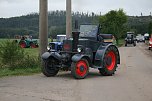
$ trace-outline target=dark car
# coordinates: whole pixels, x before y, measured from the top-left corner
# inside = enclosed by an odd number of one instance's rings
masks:
[[[100,36],[99,27],[96,25],[81,25],[80,28],[80,32],[72,32],[72,34],[73,38],[67,39],[63,41],[63,50],[61,51],[52,51],[50,50],[42,55],[42,58],[44,62],[42,69],[43,74],[47,76],[48,77],[57,75],[58,71],[62,68],[65,69],[70,70],[73,77],[77,79],[82,79],[86,77],[88,75],[90,67],[96,69],[98,69],[101,74],[107,76],[112,75],[115,73],[116,69],[120,63],[120,57],[118,49],[115,45],[111,44],[105,45],[103,45],[102,37]]]
[[[136,40],[135,36],[133,32],[127,32],[127,35],[125,39],[125,46],[127,46],[129,44],[134,44],[132,45],[136,46]]]

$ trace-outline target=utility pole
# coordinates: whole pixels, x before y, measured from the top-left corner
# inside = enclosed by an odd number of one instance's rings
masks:
[[[39,46],[39,52],[40,56],[45,52],[47,51],[48,39],[48,0],[39,0],[39,8],[40,6],[39,11],[39,41],[40,45],[39,43],[40,48]]]
[[[71,37],[72,29],[72,20],[71,7],[71,0],[66,0],[66,37],[69,38]]]

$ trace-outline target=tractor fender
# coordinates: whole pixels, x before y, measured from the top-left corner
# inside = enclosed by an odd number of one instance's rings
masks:
[[[84,54],[74,54],[76,55],[72,56],[72,60],[73,62],[77,62],[82,59],[86,59],[88,62],[90,67],[91,65],[92,67],[92,62],[89,56]]]
[[[61,61],[62,57],[59,53],[55,52],[44,52],[46,53],[42,54],[42,59],[45,60],[50,59],[48,58],[53,57],[58,60]]]
[[[101,66],[101,68],[102,68],[104,57],[105,54],[107,49],[110,47],[114,47],[112,48],[116,51],[117,59],[117,64],[120,64],[120,56],[118,48],[114,45],[112,44],[110,44],[106,46],[101,45],[98,49],[95,56],[95,65],[97,66]]]

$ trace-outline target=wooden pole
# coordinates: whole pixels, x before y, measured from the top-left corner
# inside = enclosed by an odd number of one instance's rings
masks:
[[[48,39],[48,1],[46,0],[39,0],[39,5],[40,3],[39,8],[39,14],[40,12],[39,17],[39,44],[40,42],[39,47],[40,45],[39,50],[40,56],[45,52],[47,51]]]
[[[66,37],[69,38],[71,37],[72,29],[72,20],[71,7],[71,0],[66,0]]]

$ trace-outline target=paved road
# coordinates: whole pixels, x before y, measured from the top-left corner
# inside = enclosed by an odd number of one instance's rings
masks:
[[[147,50],[147,48],[142,42],[135,47],[122,47],[120,48],[121,58],[121,64],[118,69],[115,75],[113,76],[103,77],[105,76],[100,76],[96,70],[91,69],[90,72],[89,76],[85,79],[81,80],[77,80],[73,79],[69,72],[65,72],[59,73],[60,74],[56,77],[47,78],[41,74],[31,76],[11,77],[1,78],[0,81],[0,101],[152,101],[152,51]]]

